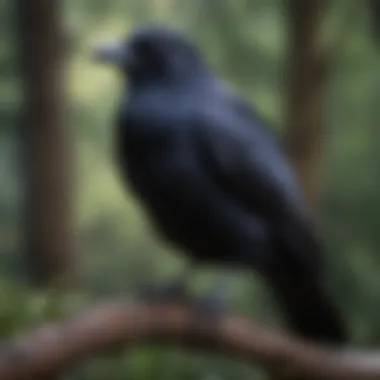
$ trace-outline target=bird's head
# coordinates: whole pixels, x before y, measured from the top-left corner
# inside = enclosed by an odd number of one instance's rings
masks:
[[[115,64],[128,78],[131,83],[137,85],[145,83],[151,83],[155,81],[167,81],[190,80],[201,73],[205,73],[206,69],[202,62],[200,54],[195,46],[180,33],[176,31],[160,27],[148,27],[135,30],[130,37],[121,41],[106,43],[95,49],[95,59],[102,62],[107,62]]]

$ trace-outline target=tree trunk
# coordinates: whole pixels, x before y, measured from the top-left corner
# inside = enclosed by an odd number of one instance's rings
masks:
[[[327,65],[326,52],[321,45],[321,20],[326,7],[326,0],[289,0],[289,78],[287,131],[287,146],[289,155],[297,173],[307,199],[316,217],[318,217],[320,185],[320,178],[323,132],[323,118],[324,84]]]
[[[378,0],[370,0],[369,5],[370,10],[371,14],[371,26],[374,38],[375,38],[377,44],[380,40],[380,1]]]
[[[288,98],[287,111],[286,140],[289,157],[299,179],[306,199],[309,204],[315,218],[319,217],[320,172],[322,160],[323,122],[323,103],[324,99],[323,92],[327,65],[326,52],[321,45],[321,20],[327,4],[327,0],[287,0],[288,12],[288,42],[289,46],[288,73],[289,81],[287,94]],[[307,380],[303,377],[281,377],[274,375],[271,380]]]
[[[21,133],[23,137],[25,158],[26,227],[27,231],[26,244],[28,260],[28,268],[34,284],[47,286],[66,284],[72,279],[73,264],[72,229],[70,206],[69,139],[68,131],[65,125],[65,113],[63,35],[61,31],[59,6],[62,2],[55,0],[17,0],[17,6],[19,29],[20,58],[24,95],[24,106],[22,110],[22,120]]]

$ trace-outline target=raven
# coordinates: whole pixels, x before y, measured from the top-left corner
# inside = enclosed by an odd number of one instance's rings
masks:
[[[116,63],[126,81],[126,89],[117,118],[116,155],[123,179],[128,182],[149,216],[152,223],[161,236],[184,251],[196,263],[212,263],[220,266],[252,268],[264,278],[285,314],[289,327],[304,338],[340,344],[347,339],[343,321],[323,289],[321,282],[322,259],[321,250],[308,209],[295,176],[274,134],[256,112],[231,91],[212,71],[204,61],[200,52],[182,33],[165,27],[150,26],[136,29],[131,37],[114,43],[107,43],[96,49],[95,56],[98,60]]]

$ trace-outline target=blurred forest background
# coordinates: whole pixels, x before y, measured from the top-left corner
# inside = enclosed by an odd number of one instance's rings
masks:
[[[114,114],[123,85],[117,73],[104,67],[98,67],[91,59],[91,49],[96,43],[126,34],[137,25],[158,22],[182,29],[199,44],[211,66],[266,117],[280,134],[286,131],[286,107],[290,96],[286,61],[288,52],[287,34],[289,19],[285,1],[277,0],[106,0],[63,0],[60,16],[65,29],[67,102],[64,112],[70,150],[67,154],[73,196],[72,215],[64,208],[65,218],[72,219],[74,235],[71,260],[72,286],[66,291],[47,286],[32,287],[30,272],[45,264],[33,257],[25,232],[28,228],[28,197],[30,193],[23,157],[27,122],[20,123],[23,93],[20,57],[20,26],[16,19],[23,1],[2,0],[0,4],[0,197],[0,335],[7,337],[105,297],[129,292],[142,277],[160,281],[174,274],[182,264],[182,256],[161,244],[151,232],[139,207],[122,186],[112,159],[112,145]],[[345,315],[357,345],[380,346],[380,197],[379,150],[380,130],[378,123],[380,115],[380,58],[373,30],[373,17],[368,1],[335,0],[327,3],[322,31],[324,44],[331,45],[331,60],[323,88],[324,93],[322,186],[318,212],[327,253],[328,268],[327,281],[330,292]],[[83,379],[248,379],[257,374],[255,368],[217,356],[191,353],[177,348],[136,347],[133,351],[108,354],[72,369],[65,378],[78,380]],[[232,292],[232,309],[269,324],[281,323],[281,319],[259,279],[251,274],[243,273]],[[195,292],[212,286],[213,270],[206,268],[194,282]],[[30,48],[27,55],[41,53]]]

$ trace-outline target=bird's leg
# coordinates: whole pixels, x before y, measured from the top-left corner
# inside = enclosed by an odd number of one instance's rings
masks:
[[[207,342],[210,338],[212,340],[218,337],[221,318],[228,311],[228,295],[230,286],[233,276],[233,272],[229,271],[220,273],[214,290],[203,295],[195,300],[193,304],[193,308],[194,318],[190,326],[189,333],[189,342],[194,335],[193,330],[199,331],[200,328],[206,332],[203,335]]]
[[[187,286],[193,273],[193,266],[186,266],[181,272],[180,274],[175,276],[170,282],[162,286],[159,291],[164,298],[175,300],[183,300],[188,298],[188,291]]]
[[[150,286],[143,289],[139,292],[141,297],[146,300],[157,302],[162,302],[166,301],[171,302],[181,302],[181,303],[189,301],[189,296],[187,288],[187,284],[190,278],[193,273],[194,268],[191,266],[186,266],[184,270],[180,274],[176,276],[168,283],[161,285]]]
[[[213,291],[200,297],[196,302],[196,309],[203,315],[218,315],[224,313],[228,310],[228,297],[232,281],[234,280],[236,273],[230,270],[224,271],[218,275],[218,277],[215,288]]]

